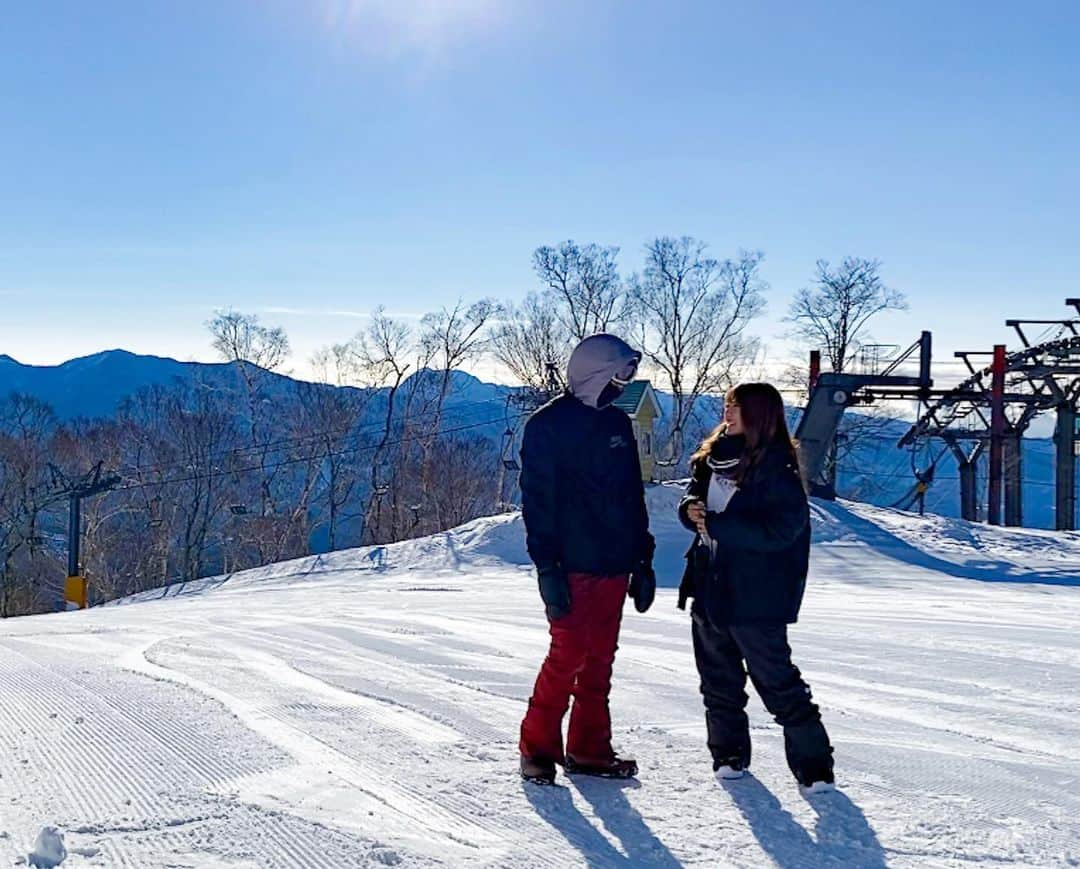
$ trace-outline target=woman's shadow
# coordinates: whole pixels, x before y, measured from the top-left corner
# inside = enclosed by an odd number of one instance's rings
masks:
[[[782,807],[778,799],[759,780],[748,774],[741,779],[725,782],[723,786],[747,822],[762,848],[782,869],[794,869],[809,866],[836,866],[878,869],[887,865],[884,850],[862,811],[840,790],[806,798],[817,815],[814,838]]]
[[[673,869],[682,865],[652,831],[626,798],[625,790],[639,788],[640,784],[633,780],[598,780],[576,775],[572,781],[578,792],[589,804],[608,832],[619,841],[626,853],[621,852],[574,806],[570,791],[563,787],[540,787],[523,783],[523,792],[539,816],[561,833],[568,843],[581,853],[589,867],[635,867],[646,866]]]
[[[808,866],[859,867],[863,869],[885,869],[885,852],[862,811],[840,790],[807,799],[817,816],[813,838],[759,780],[749,775],[739,780],[722,783],[763,849],[781,869],[801,869]],[[673,869],[682,865],[652,831],[626,798],[625,790],[641,787],[637,781],[609,781],[574,777],[573,784],[609,832],[623,846],[623,854],[574,806],[569,789],[562,787],[543,788],[523,783],[523,792],[540,817],[561,833],[570,845],[579,850],[589,867],[649,866]]]

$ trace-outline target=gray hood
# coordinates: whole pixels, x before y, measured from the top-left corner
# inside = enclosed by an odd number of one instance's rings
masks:
[[[567,369],[569,389],[572,394],[586,405],[597,408],[608,403],[618,395],[619,390],[609,389],[605,392],[614,377],[626,380],[632,379],[642,355],[621,339],[611,334],[600,333],[588,337],[581,341],[571,354]]]

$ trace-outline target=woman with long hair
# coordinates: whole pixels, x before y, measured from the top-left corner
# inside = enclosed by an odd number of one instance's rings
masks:
[[[782,398],[773,385],[747,382],[735,387],[726,396],[723,422],[702,443],[691,459],[692,478],[678,512],[685,527],[697,533],[700,570],[688,572],[679,600],[693,595],[692,636],[706,712],[707,738],[717,779],[739,779],[750,766],[751,752],[745,683],[747,674],[770,713],[784,729],[787,763],[801,786],[810,792],[833,788],[832,747],[809,688],[791,659],[786,627],[797,620],[807,577],[810,537],[809,511],[795,444],[788,431]]]

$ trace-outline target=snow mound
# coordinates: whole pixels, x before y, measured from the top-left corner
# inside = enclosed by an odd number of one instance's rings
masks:
[[[890,559],[958,578],[986,581],[1080,586],[1080,533],[992,526],[936,515],[920,516],[912,513],[860,503],[813,501],[811,508],[814,544],[824,546],[861,544]]]
[[[936,515],[925,516],[853,502],[812,500],[810,510],[814,546],[861,544],[869,546],[886,556],[960,578],[993,581],[1080,585],[1075,565],[1080,563],[1080,533],[994,527]],[[115,604],[208,593],[259,590],[313,583],[351,583],[360,578],[414,572],[464,577],[482,570],[515,566],[526,571],[532,567],[525,546],[525,528],[519,511],[475,519],[456,528],[421,538],[306,557],[231,574],[212,577],[137,594]],[[677,588],[684,570],[684,554],[693,536],[678,521],[677,510],[687,482],[681,480],[646,486],[651,529],[657,543],[654,563],[659,587]]]
[[[486,568],[504,568],[508,565],[532,568],[525,545],[525,530],[520,510],[476,519],[455,528],[429,536],[390,544],[361,547],[301,558],[235,573],[210,577],[140,593],[112,603],[122,604],[182,596],[200,595],[211,592],[250,591],[253,586],[264,589],[315,582],[355,581],[358,577],[415,571],[467,574]],[[676,511],[685,484],[678,482],[647,486],[646,495],[653,533],[657,538],[656,569],[660,586],[676,588],[681,577],[683,565],[682,555],[690,539],[689,533],[679,524]]]
[[[27,857],[27,864],[38,869],[51,869],[61,864],[67,857],[67,852],[62,835],[56,827],[46,826],[39,833],[35,842],[34,849]]]

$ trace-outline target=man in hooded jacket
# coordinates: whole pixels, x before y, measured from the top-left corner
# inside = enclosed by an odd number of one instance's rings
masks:
[[[541,595],[549,622],[551,645],[536,682],[520,735],[521,775],[528,780],[547,784],[555,779],[555,764],[563,764],[565,771],[614,777],[636,776],[636,762],[616,756],[612,748],[609,703],[610,683],[624,599],[629,593],[642,613],[652,604],[656,579],[651,566],[655,541],[650,533],[636,442],[629,416],[611,405],[635,375],[641,354],[613,335],[599,334],[585,338],[574,350],[568,364],[568,391],[533,413],[524,429],[520,483],[528,552],[537,568]],[[573,698],[565,749],[560,726]]]

